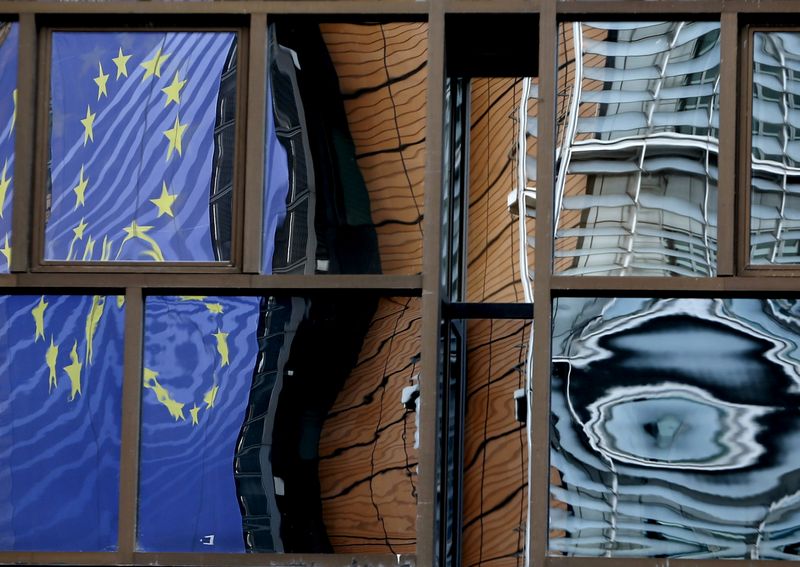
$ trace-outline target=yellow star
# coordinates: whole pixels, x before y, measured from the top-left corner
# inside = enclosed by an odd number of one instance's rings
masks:
[[[80,374],[83,366],[77,354],[77,340],[75,340],[70,356],[71,364],[63,368],[69,378],[71,386],[71,394],[68,401],[73,401],[77,394],[82,394],[81,389]]]
[[[176,118],[175,123],[172,129],[164,131],[164,135],[169,139],[169,145],[167,155],[167,162],[170,158],[173,150],[176,150],[178,154],[182,156],[182,136],[189,123],[180,124],[178,115]]]
[[[163,182],[161,196],[156,199],[149,199],[153,204],[157,206],[159,210],[158,217],[159,218],[164,214],[174,217],[171,207],[177,198],[175,194],[170,195],[165,182]]]
[[[203,399],[206,404],[206,409],[210,409],[210,408],[214,407],[216,397],[219,389],[219,385],[215,385],[207,392],[205,394]]]
[[[130,226],[123,228],[123,231],[127,234],[126,239],[140,237],[147,232],[153,228],[152,226],[139,226],[135,220],[133,220]]]
[[[44,331],[44,313],[49,304],[44,300],[44,296],[42,294],[39,304],[30,311],[34,319],[35,325],[35,336],[34,343],[41,337],[44,341],[45,336]]]
[[[86,117],[81,120],[85,130],[84,133],[84,147],[89,139],[93,141],[93,124],[96,114],[97,113],[91,113],[90,105],[87,105],[87,110]]]
[[[193,408],[190,409],[190,412],[192,420],[192,424],[193,426],[199,424],[198,415],[201,408],[194,404]]]
[[[107,91],[107,83],[109,75],[103,73],[102,65],[99,61],[99,75],[93,79],[98,87],[98,101],[102,95],[108,96]]]
[[[9,243],[8,234],[6,234],[5,239],[5,243],[4,247],[0,249],[0,253],[1,253],[6,257],[7,265],[10,266],[11,260],[11,249]]]
[[[73,230],[76,239],[82,239],[83,237],[84,231],[88,225],[84,220],[83,216],[80,222]]]
[[[57,387],[57,371],[56,366],[59,349],[58,345],[54,344],[54,338],[51,333],[51,342],[49,347],[46,352],[46,361],[49,371],[49,393],[53,387]]]
[[[223,305],[218,303],[205,303],[205,305],[209,312],[213,314],[222,314],[223,312]]]
[[[126,78],[128,75],[126,66],[128,59],[130,59],[131,55],[124,55],[122,50],[120,46],[118,53],[118,57],[112,59],[117,69],[116,79],[119,79],[119,77],[124,75]]]
[[[76,195],[76,201],[75,206],[73,210],[77,209],[78,205],[85,205],[84,199],[85,193],[88,183],[89,179],[84,179],[84,166],[82,165],[80,170],[79,181],[78,185],[72,189]]]
[[[180,91],[184,86],[187,81],[185,79],[181,81],[179,79],[179,72],[176,71],[173,81],[169,86],[161,89],[167,96],[165,107],[169,105],[170,102],[180,103]]]
[[[142,80],[144,80],[153,75],[160,78],[162,64],[170,57],[170,54],[162,54],[161,48],[159,48],[153,58],[139,65],[145,69],[145,73]]]
[[[3,218],[3,210],[5,202],[7,192],[10,185],[11,179],[6,177],[8,162],[6,158],[2,171],[0,175],[0,218]]]
[[[229,333],[222,332],[218,327],[218,332],[211,335],[216,338],[217,346],[217,350],[221,357],[221,368],[229,364],[229,352],[227,340]]]

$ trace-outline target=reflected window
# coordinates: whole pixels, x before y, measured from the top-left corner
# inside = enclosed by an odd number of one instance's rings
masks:
[[[305,18],[280,17],[269,26],[266,166],[263,220],[262,273],[333,274],[408,274],[421,272],[426,103],[427,23],[417,22],[370,23],[321,23]]]
[[[47,295],[1,295],[0,298],[0,471],[0,551],[115,551],[117,547],[119,484],[124,302],[122,296],[73,296]]]
[[[419,299],[363,297],[293,297],[151,296],[146,300],[137,548],[142,551],[204,552],[411,553],[415,552],[416,472],[416,367],[419,356]]]
[[[560,24],[557,86],[556,219],[554,273],[564,275],[714,276],[716,272],[717,186],[719,62],[719,22],[573,22]]]
[[[751,156],[750,203],[750,263],[756,265],[797,264],[800,260],[800,142],[796,130],[800,125],[800,103],[797,96],[800,92],[800,34],[789,32],[755,32],[753,37]]]
[[[12,246],[12,203],[14,190],[15,136],[17,93],[16,89],[18,48],[18,23],[0,23],[0,161],[2,169],[0,173],[0,274],[10,272]]]
[[[230,262],[236,70],[236,34],[199,32],[53,32],[50,71],[50,112],[49,153],[44,260],[90,262]]]
[[[797,559],[800,542],[800,510],[791,479],[800,475],[800,462],[796,452],[800,422],[797,395],[800,378],[800,304],[797,300],[744,299],[559,298],[554,305],[551,413],[550,554],[576,556],[768,559]]]

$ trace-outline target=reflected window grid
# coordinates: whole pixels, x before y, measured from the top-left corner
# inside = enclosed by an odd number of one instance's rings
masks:
[[[770,265],[793,264],[800,262],[800,199],[797,194],[800,183],[800,155],[798,151],[800,144],[797,140],[798,114],[798,59],[800,34],[788,32],[756,32],[753,36],[753,85],[751,139],[750,222],[750,262],[754,265]]]
[[[554,272],[563,275],[713,276],[716,272],[716,225],[719,65],[719,24],[714,22],[620,23],[574,23],[559,25],[558,128]]]

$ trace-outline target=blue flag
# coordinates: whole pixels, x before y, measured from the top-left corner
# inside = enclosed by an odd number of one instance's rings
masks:
[[[16,114],[16,91],[18,48],[18,25],[14,23],[7,23],[0,26],[0,273],[8,273],[10,268],[12,240],[11,236],[14,159],[14,133]]]
[[[233,138],[221,134],[220,123],[233,118],[232,100],[221,100],[220,91],[224,73],[232,74],[231,61],[235,62],[236,34],[197,32],[78,33],[56,32],[52,39],[50,163],[50,179],[45,240],[46,260],[95,261],[216,261],[214,246],[214,228],[210,213],[211,194],[220,176],[231,176],[223,164],[232,162]]]

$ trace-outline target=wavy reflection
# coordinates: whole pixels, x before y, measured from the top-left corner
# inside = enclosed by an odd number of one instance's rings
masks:
[[[550,553],[580,556],[781,559],[796,559],[800,548],[800,456],[797,452],[800,421],[800,300],[720,299],[560,298],[555,307],[553,350],[551,458]]]
[[[556,216],[554,271],[566,275],[712,276],[716,271],[717,186],[719,62],[719,22],[572,22],[559,25],[557,113],[558,135],[555,200]],[[527,127],[536,123],[528,116]]]
[[[795,131],[800,124],[800,84],[797,77],[800,70],[800,34],[784,32],[760,32],[753,35],[751,155],[750,261],[754,264],[783,264],[800,262],[800,171],[800,142]]]

